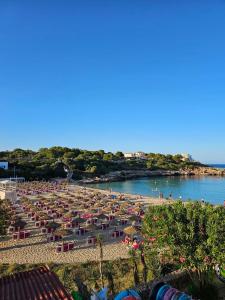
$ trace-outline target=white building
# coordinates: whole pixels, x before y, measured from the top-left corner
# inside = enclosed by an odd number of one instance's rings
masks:
[[[139,151],[134,153],[136,158],[145,159],[146,159],[146,154],[143,152]]]
[[[183,161],[188,161],[193,162],[194,160],[190,154],[181,154],[183,158]]]
[[[129,153],[124,153],[124,157],[130,159],[128,158],[133,158],[146,159],[146,154],[144,152],[138,151],[139,152]]]
[[[8,170],[8,162],[0,162],[0,168],[6,170]]]
[[[0,198],[1,200],[8,199],[12,201],[13,202],[15,202],[17,199],[16,186],[16,182],[14,182],[10,180],[0,180]]]
[[[124,157],[127,158],[134,158],[134,156],[135,158],[134,153],[124,153]]]

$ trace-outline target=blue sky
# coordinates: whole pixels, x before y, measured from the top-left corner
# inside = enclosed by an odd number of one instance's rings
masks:
[[[197,159],[206,162],[225,162],[225,117],[225,1],[213,0],[186,1],[162,0],[79,1],[12,1],[0,0],[0,92],[1,114],[0,149],[26,148],[37,149],[41,147],[57,145],[90,149],[97,149],[130,151],[141,150],[149,152],[174,153],[189,152]]]

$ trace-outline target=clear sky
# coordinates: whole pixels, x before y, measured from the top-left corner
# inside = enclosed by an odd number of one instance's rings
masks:
[[[135,0],[111,0],[23,1],[0,0],[0,93],[1,113],[0,150],[17,148],[34,149],[56,145],[89,149],[97,149],[131,151],[142,150],[148,152],[175,153],[191,153],[195,158],[204,162],[225,163],[225,0],[219,0]]]

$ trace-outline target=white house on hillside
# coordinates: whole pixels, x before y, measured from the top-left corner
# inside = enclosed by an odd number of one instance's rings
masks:
[[[194,160],[190,154],[181,154],[183,158],[183,161],[188,161],[193,162]]]
[[[139,152],[129,153],[124,153],[124,157],[127,158],[133,158],[146,159],[146,154],[144,152],[138,151]]]
[[[134,156],[135,158],[134,153],[124,153],[124,157],[127,158],[134,158]]]
[[[143,152],[139,151],[135,153],[135,157],[137,158],[146,159],[146,154]]]

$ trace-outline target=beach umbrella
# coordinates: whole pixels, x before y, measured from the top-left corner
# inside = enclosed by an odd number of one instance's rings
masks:
[[[140,208],[142,207],[135,207],[131,209],[135,212],[138,213],[143,210]]]
[[[95,214],[98,213],[98,209],[92,208],[88,211],[91,211],[89,212]]]
[[[10,218],[10,220],[15,222],[21,220],[21,217],[17,215],[11,215]]]
[[[37,212],[35,213],[41,212],[40,208],[36,207],[33,207],[32,210],[32,212]]]
[[[61,207],[61,208],[58,209],[59,212],[63,214],[67,212],[67,210],[66,209]]]
[[[68,201],[67,199],[67,204],[70,204],[68,205],[73,204],[74,204],[75,200],[71,199],[69,199]]]
[[[90,231],[94,231],[98,230],[98,226],[94,224],[90,224],[86,226],[87,227],[84,227]]]
[[[119,216],[123,215],[123,213],[120,209],[118,212],[117,210],[114,214],[115,216]]]
[[[116,202],[110,202],[109,201],[108,206],[112,208],[113,207],[114,207],[119,204]]]
[[[119,211],[120,215],[126,215],[127,213],[125,209],[121,208],[120,209]]]
[[[30,202],[25,206],[28,208],[35,208],[35,206],[31,203]]]
[[[49,203],[49,207],[52,209],[56,207],[56,204],[55,203],[51,203],[50,205]]]
[[[28,203],[31,201],[26,197],[21,197],[20,200],[20,202],[24,203],[22,204]]]
[[[140,217],[136,215],[131,215],[133,216],[129,216],[129,220],[132,221],[139,222],[140,221]]]
[[[129,205],[129,203],[125,202],[121,204],[120,207],[123,208],[127,208]]]
[[[104,207],[102,210],[105,212],[111,212],[113,210],[109,207]]]
[[[46,213],[42,212],[41,212],[39,213],[38,214],[39,218],[43,220],[44,219],[48,219],[49,217]]]
[[[71,221],[74,223],[79,223],[77,224],[82,223],[86,222],[86,220],[82,218],[78,217],[75,218]]]
[[[20,227],[22,229],[28,224],[24,221],[20,219],[19,219],[17,220],[16,220],[14,224],[13,225],[13,226],[18,227]]]
[[[84,205],[83,203],[79,205],[79,209],[80,209],[84,210],[85,208],[85,203]]]
[[[61,226],[61,224],[55,222],[51,222],[47,224],[46,227],[47,228],[53,228],[55,230]]]
[[[137,229],[137,224],[138,226],[137,221],[132,221],[132,226],[136,227]]]
[[[129,235],[133,235],[137,234],[138,231],[137,230],[135,226],[129,226],[127,227],[123,230],[125,234]]]
[[[63,215],[63,217],[68,218],[73,218],[74,217],[74,213],[71,211],[66,213]]]
[[[71,230],[67,229],[57,229],[54,233],[55,235],[64,236],[72,235],[73,233]]]
[[[96,216],[97,218],[103,220],[107,219],[107,215],[103,214],[99,214],[101,215]]]
[[[113,226],[117,226],[119,221],[115,219],[112,220],[108,223]]]

